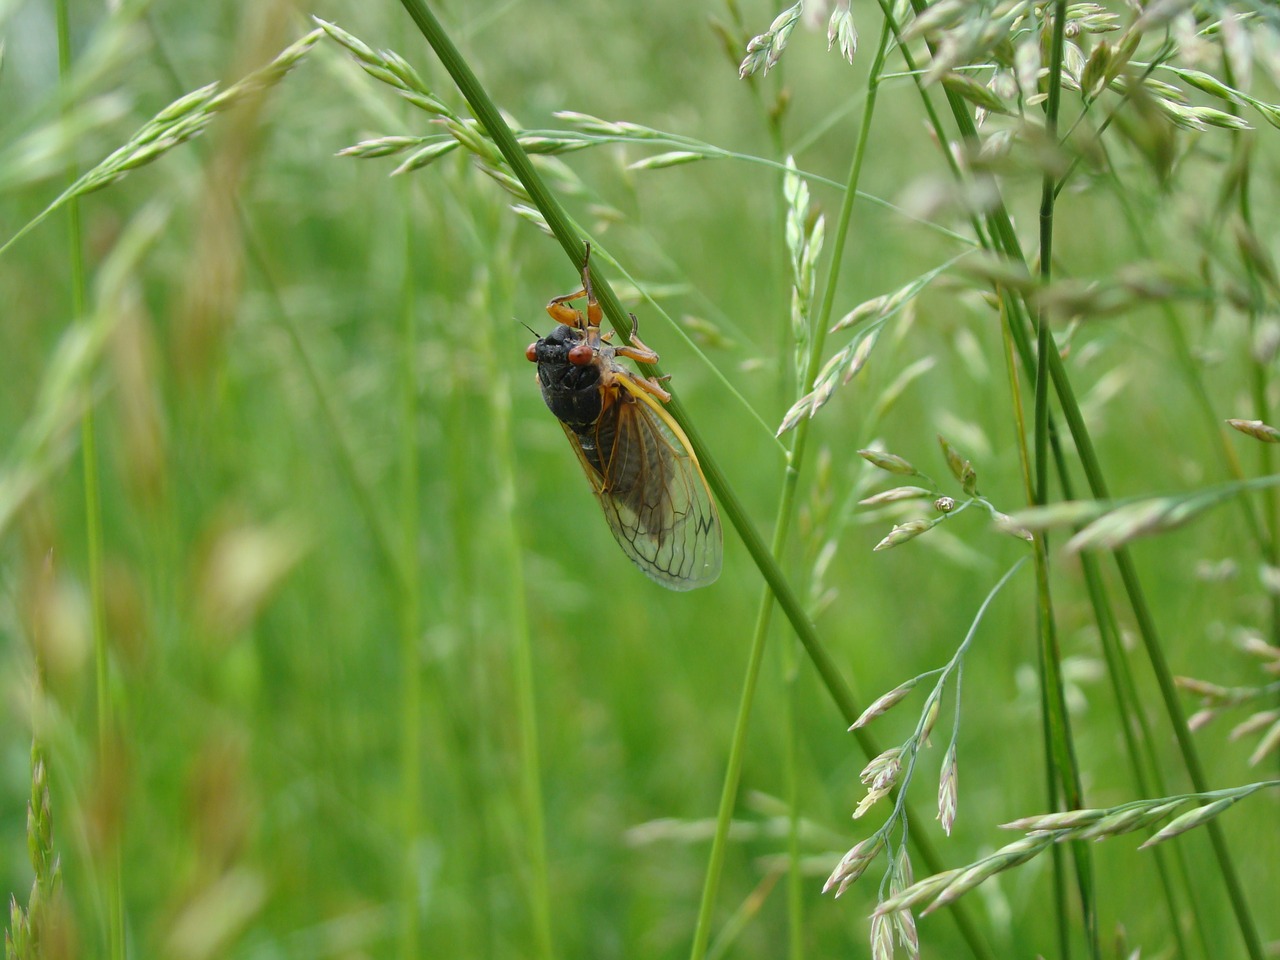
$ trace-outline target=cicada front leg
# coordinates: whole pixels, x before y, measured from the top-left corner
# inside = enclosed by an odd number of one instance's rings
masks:
[[[587,244],[582,273],[583,287],[572,293],[559,296],[551,299],[546,306],[547,313],[558,322],[588,332],[595,331],[593,341],[598,340],[602,312],[593,292],[589,274],[590,244]],[[585,318],[580,310],[569,306],[572,302],[586,297],[587,309]]]

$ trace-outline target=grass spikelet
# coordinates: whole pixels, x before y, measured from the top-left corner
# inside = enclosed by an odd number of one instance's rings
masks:
[[[866,726],[872,720],[886,713],[912,691],[921,679],[916,677],[902,684],[877,698],[868,707],[848,729],[851,732]]]
[[[1203,825],[1235,804],[1237,798],[1221,798],[1210,803],[1200,806],[1177,817],[1139,847],[1144,849]]]
[[[841,56],[852,65],[857,50],[858,36],[853,20],[850,0],[835,0],[828,26],[828,50],[838,44]]]
[[[33,743],[31,751],[31,789],[27,807],[27,848],[34,877],[26,906],[19,905],[16,896],[10,895],[9,925],[5,933],[5,960],[40,960],[74,956],[73,931],[61,898],[62,879],[60,858],[54,846],[52,805],[49,792],[47,764],[39,744]]]
[[[949,748],[943,762],[939,781],[937,818],[946,834],[950,836],[955,820],[958,807],[958,767],[954,742]]]
[[[923,487],[907,485],[891,488],[858,501],[859,506],[871,506],[915,499],[928,499],[934,496],[935,491]]]
[[[670,151],[633,162],[627,165],[627,170],[641,170],[660,169],[687,164],[707,159],[705,155],[689,151]]]
[[[804,9],[804,0],[800,0],[795,5],[779,13],[765,33],[752,38],[747,45],[746,54],[739,67],[739,77],[744,80],[758,73],[765,76],[779,59],[788,42],[792,31],[798,22]]]
[[[858,455],[877,468],[894,474],[906,476],[922,476],[916,468],[906,459],[893,454],[871,449],[858,450]]]
[[[873,547],[873,551],[877,552],[889,549],[909,541],[933,528],[935,521],[920,519],[914,519],[895,525],[888,535],[887,535]]]
[[[949,469],[956,480],[960,483],[966,494],[973,496],[977,496],[976,483],[976,472],[971,462],[963,457],[950,442],[938,434],[937,439],[943,451]]]
[[[1228,419],[1225,422],[1234,429],[1246,435],[1267,443],[1275,443],[1280,442],[1280,431],[1260,420]]]

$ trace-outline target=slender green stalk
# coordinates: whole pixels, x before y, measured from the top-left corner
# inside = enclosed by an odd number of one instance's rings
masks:
[[[82,473],[90,602],[90,617],[94,652],[98,747],[99,762],[105,762],[110,743],[113,719],[110,699],[109,654],[107,643],[103,573],[103,530],[100,477],[92,403],[86,403],[81,421]],[[118,836],[110,839],[104,871],[108,888],[108,946],[112,960],[123,960],[125,953],[122,869]],[[67,204],[68,232],[68,259],[70,268],[71,312],[77,323],[86,320],[86,281],[79,199],[72,197]],[[59,73],[64,84],[68,82],[72,68],[68,0],[57,0],[56,9]],[[73,160],[66,173],[68,185],[75,183],[80,175]]]
[[[1035,547],[1041,652],[1041,680],[1047,733],[1052,751],[1049,762],[1060,781],[1068,809],[1081,809],[1085,805],[1066,703],[1050,584],[1047,535],[1038,535]],[[1035,384],[1034,499],[1035,504],[1047,504],[1049,484],[1049,392],[1048,355],[1056,349],[1051,333],[1048,313],[1042,309],[1037,318],[1037,364]],[[1066,12],[1066,0],[1056,0],[1053,9],[1053,34],[1049,59],[1048,94],[1045,110],[1046,136],[1051,143],[1057,140],[1061,101]],[[1084,840],[1072,844],[1088,949],[1095,960],[1100,956],[1091,856]],[[1040,215],[1040,279],[1046,287],[1052,280],[1055,198],[1055,176],[1048,169],[1043,173]],[[1063,896],[1057,897],[1059,934],[1064,940],[1068,922]],[[1058,792],[1051,787],[1048,799],[1052,804]],[[1066,943],[1061,944],[1066,956]]]
[[[492,342],[492,324],[479,324],[479,353],[486,359],[489,390],[489,411],[495,456],[498,506],[503,516],[500,528],[506,532],[506,541],[497,546],[504,570],[496,580],[505,586],[501,592],[507,605],[506,618],[512,636],[517,728],[520,747],[520,793],[528,868],[528,895],[533,929],[534,957],[550,960],[555,956],[552,921],[551,896],[547,858],[533,650],[526,603],[526,587],[517,513],[517,473],[511,413],[510,379],[496,359],[501,355]],[[510,231],[498,247],[508,253],[497,258],[500,263],[510,261]]]
[[[399,951],[402,960],[416,960],[421,954],[419,941],[421,893],[419,889],[419,855],[423,834],[421,768],[422,684],[419,644],[422,600],[418,543],[419,531],[419,486],[417,420],[418,370],[415,361],[417,354],[417,330],[415,322],[415,247],[411,204],[405,201],[404,244],[405,259],[401,301],[401,339],[399,347],[398,389],[400,409],[398,519],[403,537],[400,566],[404,574],[398,596],[401,702],[400,706],[401,776],[401,831],[406,856],[401,857]]]
[[[801,822],[798,755],[799,751],[797,719],[800,713],[800,690],[797,682],[798,668],[796,653],[792,644],[788,642],[781,645],[781,669],[785,692],[783,725],[784,731],[784,768],[785,794],[788,812],[787,851],[788,863],[787,876],[788,960],[803,960],[805,952],[804,895],[806,880],[802,870],[800,847]]]

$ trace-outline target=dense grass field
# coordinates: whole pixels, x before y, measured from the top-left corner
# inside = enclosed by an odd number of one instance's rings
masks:
[[[729,0],[714,3],[220,4],[0,2],[0,537],[0,890],[11,894],[10,957],[577,957],[1265,957],[1280,943],[1280,733],[1279,254],[1280,20],[1270,3],[863,2],[775,8]],[[720,508],[724,570],[714,585],[679,593],[650,582],[618,549],[569,442],[543,402],[524,348],[554,325],[543,305],[579,286],[584,239],[610,323],[634,311]]]

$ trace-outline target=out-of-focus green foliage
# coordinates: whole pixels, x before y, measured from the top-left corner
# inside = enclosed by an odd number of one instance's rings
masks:
[[[79,203],[88,299],[76,317],[65,208],[0,255],[0,519],[0,888],[24,902],[33,877],[26,853],[32,734],[42,746],[61,876],[64,955],[109,956],[112,902],[120,903],[132,956],[388,956],[416,940],[421,956],[537,956],[536,890],[548,897],[558,957],[677,957],[687,952],[761,581],[730,530],[720,582],[688,596],[667,593],[627,567],[522,354],[549,298],[575,288],[574,268],[460,149],[393,180],[397,158],[335,158],[340,149],[381,136],[437,137],[443,126],[369,78],[326,38],[269,91],[214,117],[206,132]],[[451,4],[441,12],[492,96],[523,130],[572,129],[562,110],[674,133],[774,164],[729,159],[629,168],[667,148],[615,143],[556,157],[547,174],[626,297],[620,267],[657,301],[626,300],[731,482],[767,531],[787,461],[774,432],[797,397],[782,162],[788,153],[808,176],[813,212],[834,219],[865,93],[867,58],[847,62],[802,20],[769,77],[740,81],[737,62],[777,9],[528,0],[509,4]],[[937,434],[972,464],[981,494],[1005,514],[1026,506],[1000,319],[969,283],[951,278],[888,316],[867,362],[817,413],[787,572],[811,598],[820,634],[864,701],[950,660],[992,584],[1028,549],[976,509],[873,555],[894,524],[927,513],[928,499],[859,507],[856,501],[898,483],[856,453],[877,445],[907,459],[958,499]],[[1052,322],[1116,496],[1183,491],[1227,478],[1221,451],[1200,429],[1204,397],[1218,418],[1263,419],[1274,392],[1275,322],[1246,322],[1250,296],[1274,304],[1276,130],[1246,111],[1252,124],[1253,226],[1211,216],[1236,155],[1228,131],[1180,140],[1167,188],[1149,175],[1150,131],[1131,126],[1114,183],[1092,166],[1059,197],[1055,255],[1062,276],[1107,283],[1122,265],[1156,263],[1186,287],[1171,320],[1140,296],[1083,323],[1081,291],[1061,289]],[[52,4],[0,4],[0,243],[181,94],[248,75],[316,26],[282,4],[70,5],[73,68],[60,97]],[[1045,810],[1033,579],[1024,572],[995,600],[965,658],[955,830],[919,821],[950,865],[965,865],[1009,839],[996,825]],[[1249,545],[1242,513],[1230,506],[1134,548],[1174,671],[1234,687],[1261,682],[1241,638],[1271,638],[1276,574]],[[863,951],[876,881],[824,899],[821,879],[871,827],[851,821],[865,759],[801,659],[795,725],[806,941],[815,957]],[[721,892],[722,918],[747,910],[733,956],[780,957],[788,941],[784,890],[786,690],[780,656],[770,658],[754,713],[735,843]],[[1055,552],[1055,611],[1086,795],[1095,808],[1135,799],[1091,614],[1072,559]],[[836,316],[912,284],[967,247],[898,209],[860,202],[840,276]],[[945,169],[909,79],[884,82],[861,190],[957,231],[968,221],[931,204]],[[1048,859],[995,878],[966,901],[998,956],[1053,951]],[[1151,857],[1125,838],[1095,848],[1103,930],[1155,955],[1169,945],[1152,900]],[[467,111],[398,4],[323,5],[311,12],[405,58],[456,116]],[[1260,793],[1222,818],[1265,936],[1276,938],[1274,795]],[[98,677],[80,417],[90,408],[101,487],[103,675]],[[1228,952],[1239,942],[1202,836],[1184,837],[1200,916]],[[1261,779],[1222,722],[1198,733],[1213,784]],[[1000,169],[1005,197],[1031,250],[1039,197],[1039,170]],[[530,853],[527,747],[536,732],[547,878]],[[950,730],[951,690],[916,788],[926,813]],[[961,955],[956,931],[941,916],[921,923],[928,954]],[[530,644],[536,731],[520,708],[520,636]],[[911,733],[919,702],[876,722],[886,745]],[[1273,472],[1252,438],[1231,437],[1247,476]],[[1156,710],[1157,748],[1174,793],[1187,789]],[[877,6],[853,7],[864,47],[881,29]],[[1135,237],[1118,205],[1120,189],[1148,228]],[[1274,103],[1273,73],[1257,67],[1254,95]],[[1139,691],[1154,703],[1143,661],[1134,659]]]

